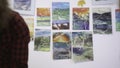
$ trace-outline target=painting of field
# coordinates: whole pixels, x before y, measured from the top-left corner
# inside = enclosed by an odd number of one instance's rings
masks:
[[[37,51],[42,51],[46,52],[50,51],[50,37],[51,33],[50,30],[36,29],[35,30],[35,41],[34,50]]]
[[[92,61],[93,61],[93,43],[92,38],[93,40],[92,36],[92,32],[72,32],[72,58],[75,63],[79,62]]]
[[[32,42],[34,38],[33,39],[34,35],[34,17],[31,17],[27,16],[29,17],[24,17],[24,19],[26,23],[28,26],[30,32],[30,36]]]
[[[37,26],[50,26],[50,8],[37,8]]]

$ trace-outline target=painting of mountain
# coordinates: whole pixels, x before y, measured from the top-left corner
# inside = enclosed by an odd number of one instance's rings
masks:
[[[70,18],[69,13],[69,2],[52,2],[52,29],[57,30],[64,30],[69,29],[69,16]]]
[[[112,24],[111,13],[111,9],[109,8],[93,8],[93,30],[94,34],[111,34],[112,32]]]
[[[73,8],[73,30],[89,30],[89,8]]]

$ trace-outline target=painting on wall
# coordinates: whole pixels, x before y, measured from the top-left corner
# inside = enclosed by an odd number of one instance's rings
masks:
[[[116,31],[120,31],[120,9],[116,9],[115,12],[116,24]]]
[[[92,0],[93,5],[103,5],[104,3],[104,5],[108,4],[112,4],[115,3],[116,0]]]
[[[13,10],[14,10],[20,13],[21,14],[30,15],[34,15],[34,1],[36,0],[12,0],[12,4],[13,2],[12,6]]]
[[[89,31],[87,32],[72,32],[72,58],[75,63],[78,62],[92,61],[93,61],[93,42],[92,38],[93,40],[92,34],[93,33]]]
[[[50,8],[37,8],[37,26],[50,26]]]
[[[39,51],[48,52],[50,51],[50,39],[51,31],[47,29],[35,29],[35,39],[34,44],[35,42],[34,49],[35,51]]]
[[[93,19],[92,17],[93,21],[93,30],[94,34],[111,34],[112,32],[112,25],[111,12],[111,8],[93,8],[92,14],[93,12]]]
[[[29,16],[25,16],[24,19],[28,26],[30,33],[30,37],[32,42],[34,39],[34,17]]]
[[[70,25],[69,19],[70,15],[69,17],[69,10],[70,12],[69,6],[69,2],[52,2],[52,29],[55,30],[64,30],[69,29],[69,23]]]
[[[89,30],[89,8],[73,8],[73,30]]]
[[[53,35],[53,59],[55,60],[66,59],[70,59],[71,57],[71,33],[69,32],[54,32]]]

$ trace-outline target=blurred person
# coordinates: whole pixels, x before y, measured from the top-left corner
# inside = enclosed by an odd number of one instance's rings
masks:
[[[23,19],[20,15],[20,14],[12,10],[7,6],[9,6],[8,4],[8,0],[0,0],[0,68],[28,68],[28,45],[30,40],[30,36],[28,27]]]

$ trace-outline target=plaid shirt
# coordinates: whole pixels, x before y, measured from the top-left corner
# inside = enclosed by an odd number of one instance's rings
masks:
[[[17,13],[15,12],[13,12],[11,16],[12,19],[11,19],[9,23],[10,23],[9,29],[4,29],[0,34],[0,68],[28,68],[28,44],[30,40],[30,37],[28,28],[22,17]]]

